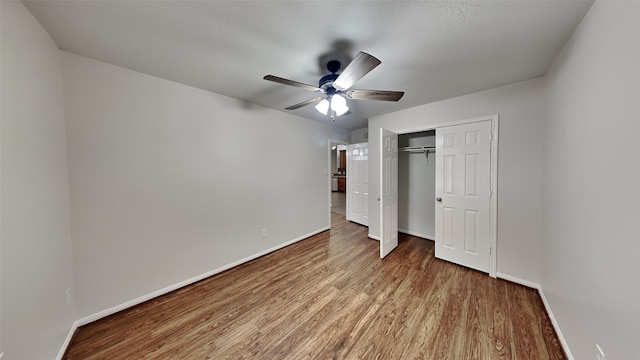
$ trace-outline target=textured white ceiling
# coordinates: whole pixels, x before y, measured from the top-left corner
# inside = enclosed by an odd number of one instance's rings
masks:
[[[263,75],[270,74],[314,85],[325,72],[326,61],[336,58],[345,64],[360,50],[382,59],[382,64],[358,82],[353,88],[405,91],[405,96],[397,103],[360,100],[351,100],[352,115],[336,119],[336,125],[352,129],[366,126],[366,118],[543,75],[590,6],[592,1],[245,1],[67,1],[47,0],[24,2],[61,49],[134,70],[229,96],[282,111],[285,107],[313,97],[314,93],[262,80]],[[290,112],[314,120],[332,122],[309,106]]]

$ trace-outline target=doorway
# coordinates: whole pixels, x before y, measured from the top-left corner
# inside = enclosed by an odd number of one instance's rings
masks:
[[[348,142],[333,140],[329,140],[328,147],[328,177],[329,184],[328,191],[329,211],[328,218],[330,226],[332,226],[332,219],[337,216],[341,219],[346,218],[346,185],[347,179],[346,166],[346,154]]]

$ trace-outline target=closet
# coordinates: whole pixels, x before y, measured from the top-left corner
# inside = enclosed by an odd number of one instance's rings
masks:
[[[398,231],[432,240],[435,238],[435,130],[431,130],[413,133],[398,135]]]

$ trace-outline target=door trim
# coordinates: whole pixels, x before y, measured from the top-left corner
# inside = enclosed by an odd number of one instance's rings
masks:
[[[493,278],[497,278],[497,221],[498,195],[497,178],[498,170],[499,118],[499,114],[490,115],[473,118],[432,124],[422,125],[416,127],[392,130],[398,134],[405,134],[433,130],[439,128],[459,125],[485,121],[491,121],[491,133],[490,188],[491,192],[490,207],[490,256],[489,276]]]

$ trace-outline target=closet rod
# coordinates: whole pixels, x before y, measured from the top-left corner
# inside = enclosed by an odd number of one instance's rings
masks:
[[[435,146],[408,146],[410,147],[406,147],[398,148],[398,151],[411,152],[419,152],[436,151]]]
[[[424,153],[425,157],[425,165],[428,166],[429,164],[429,152],[434,152],[436,151],[435,146],[410,146],[408,147],[398,148],[398,151],[402,152],[415,153]]]

